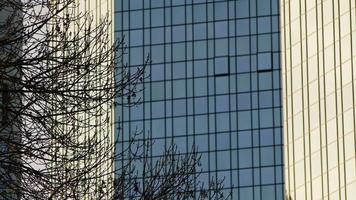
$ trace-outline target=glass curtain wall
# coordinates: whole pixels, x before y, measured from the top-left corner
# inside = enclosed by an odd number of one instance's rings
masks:
[[[202,172],[200,180],[207,182],[209,177],[225,177],[224,192],[231,195],[231,199],[260,199],[271,200],[284,198],[283,177],[281,108],[279,18],[279,7],[278,0],[130,0],[115,0],[115,34],[117,39],[125,39],[127,50],[123,60],[133,71],[144,62],[148,54],[151,61],[147,67],[148,77],[140,87],[144,90],[136,97],[142,99],[142,103],[134,107],[116,106],[117,123],[120,130],[116,134],[123,150],[136,130],[142,131],[145,136],[151,137],[156,141],[150,152],[152,159],[162,156],[164,148],[175,142],[181,154],[188,153],[194,143],[202,157]]]

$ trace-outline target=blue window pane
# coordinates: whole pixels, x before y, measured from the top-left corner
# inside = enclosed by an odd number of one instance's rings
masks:
[[[185,43],[177,43],[173,44],[173,61],[180,61],[185,59]]]
[[[205,96],[207,93],[207,79],[205,78],[196,78],[198,79],[194,79],[194,88],[195,96]]]
[[[151,29],[151,43],[154,44],[163,43],[164,41],[164,29],[162,28],[155,28]]]
[[[143,45],[143,31],[141,30],[133,30],[135,31],[130,31],[130,46],[134,46]]]
[[[264,92],[259,92],[259,106],[260,108],[264,108],[273,107],[273,95],[272,91],[262,91]]]
[[[247,168],[252,167],[252,149],[241,149],[237,152],[239,152],[238,155],[239,168]]]
[[[172,10],[173,24],[181,24],[185,23],[185,10],[184,6],[181,6],[177,7],[173,7]]]
[[[222,37],[226,37],[228,36],[228,32],[227,21],[222,21],[220,22],[215,22],[215,37],[217,38]]]
[[[228,151],[218,151],[217,154],[217,162],[218,164],[217,169],[220,170],[229,169],[230,167],[230,152]],[[225,185],[229,184],[226,182],[224,182]],[[228,178],[226,177],[225,177],[226,179],[225,180]],[[223,178],[222,176],[221,178]]]
[[[240,56],[236,57],[236,72],[240,73],[243,72],[249,72],[250,70],[250,56]]]
[[[275,170],[274,167],[263,167],[265,168],[261,168],[261,183],[264,184],[273,184],[275,180],[274,180],[275,178],[274,173],[275,175],[274,170]]]
[[[237,40],[237,55],[245,55],[250,53],[250,38],[248,37],[238,37]]]
[[[185,97],[186,85],[185,80],[175,80],[177,81],[173,81],[173,96],[174,98],[178,98]]]
[[[129,52],[130,58],[130,65],[140,65],[144,62],[143,59],[144,59],[143,56],[143,49],[139,47],[135,48],[130,48],[130,54]]]
[[[164,46],[162,45],[157,45],[150,47],[152,48],[150,54],[151,52],[150,56],[151,54],[151,59],[152,63],[160,63],[164,61]]]
[[[177,146],[177,151],[181,153],[186,153],[187,151],[187,141],[186,137],[176,137],[175,139],[174,137],[174,142]]]
[[[185,34],[186,28],[183,24],[183,26],[173,26],[173,39],[172,37],[173,41],[174,42],[178,42],[185,41]]]
[[[222,112],[231,110],[229,108],[229,95],[224,95],[220,96],[216,96],[216,112]]]
[[[271,17],[259,17],[257,18],[258,26],[258,33],[267,33],[271,32]]]
[[[197,5],[193,5],[193,16],[194,22],[201,22],[206,20],[206,5],[204,4],[201,4]]]
[[[184,1],[178,0],[172,0],[172,6],[179,5],[183,5],[186,3]]]
[[[151,2],[151,7],[163,7],[164,5],[164,0],[154,0],[149,2]],[[147,2],[145,0],[143,1]]]
[[[152,65],[151,70],[150,77],[151,75],[151,80],[154,81],[160,80],[164,80],[164,65],[162,64],[158,64],[160,65]]]
[[[249,9],[246,8],[249,8],[249,0],[238,0],[240,1],[236,1],[236,10],[235,12],[238,18],[242,18],[249,17]]]
[[[152,156],[158,156],[163,155],[165,147],[165,140],[163,139],[155,139],[154,144],[153,146],[152,144]]]
[[[248,74],[237,74],[237,91],[240,92],[245,92],[250,91],[250,75]]]
[[[242,112],[238,112],[238,129],[241,130],[251,129],[251,112],[249,111],[240,111]]]
[[[240,20],[236,20],[236,32],[238,36],[245,35],[249,35],[250,33],[250,20],[248,19],[238,19]]]
[[[142,12],[143,11],[131,11],[130,14],[130,29],[137,28],[139,28],[143,26],[142,19],[143,21]]]
[[[215,3],[214,8],[215,20],[222,20],[227,19],[227,12],[228,14],[227,8],[227,4],[226,2],[222,2],[220,3]]]
[[[185,99],[182,99],[178,100],[173,100],[173,114],[174,116],[185,115],[186,113],[186,101]]]
[[[194,61],[194,75],[195,77],[202,76],[206,76],[207,74],[207,64],[206,60],[202,60],[200,61]]]
[[[207,45],[205,41],[197,41],[193,43],[194,49],[194,58],[197,59],[201,59],[206,57],[206,53]]]
[[[217,150],[222,150],[229,149],[230,147],[230,133],[228,132],[226,133],[219,133],[217,136]],[[226,165],[229,163],[223,163]],[[229,154],[228,157],[230,157]]]
[[[274,138],[273,129],[261,129],[260,132],[260,145],[262,146],[273,145],[274,143]]]
[[[151,94],[152,96],[152,100],[162,100],[164,97],[164,82],[155,82],[151,84],[152,90]]]
[[[194,40],[206,39],[205,38],[207,37],[206,32],[207,34],[206,23],[201,23],[203,24],[194,24],[193,29],[194,27]]]
[[[279,51],[280,47],[280,38],[278,33],[276,33],[272,35],[272,50],[275,51]],[[278,58],[280,57],[275,57],[277,58],[274,58],[274,62],[280,59]],[[279,55],[278,53],[274,53],[274,57],[276,54],[276,56],[280,56]],[[273,65],[276,66],[280,66],[278,65]]]
[[[206,133],[208,130],[208,119],[207,115],[199,115],[194,117],[195,127],[195,133]]]
[[[161,9],[152,9],[151,12],[151,26],[163,26],[164,24],[164,12],[163,12],[164,10],[160,8]]]
[[[164,137],[165,128],[164,124],[164,119],[154,119],[156,120],[152,120],[152,135],[156,138],[160,137]]]
[[[228,39],[216,39],[215,42],[215,55],[218,56],[224,56],[228,55]]]
[[[207,98],[205,97],[201,97],[203,98],[195,98],[194,101],[194,110],[196,114],[207,113],[207,106],[208,108],[207,102]]]
[[[238,110],[247,110],[251,108],[251,97],[250,93],[240,93],[242,94],[238,94],[238,98],[237,102],[238,106]]]
[[[258,35],[258,52],[262,52],[271,51],[271,35],[269,34],[265,34],[263,35]],[[271,67],[271,63],[269,64],[268,64],[262,66],[267,66]],[[269,56],[271,56],[270,54]]]
[[[242,169],[244,170],[239,170],[239,178],[240,186],[248,186],[252,185],[252,169]],[[247,194],[245,193],[249,194],[249,192],[245,191],[247,192],[240,192],[245,194]],[[249,199],[247,198],[240,198],[243,199]]]
[[[224,77],[217,77],[215,78],[216,94],[221,94],[228,93],[229,91],[229,86],[228,88],[229,83],[228,78],[227,76],[222,76]]]
[[[199,136],[195,136],[195,144],[198,149],[199,152],[204,151],[208,151],[208,135],[197,135]],[[207,165],[204,167],[208,167]]]
[[[137,105],[130,107],[130,116],[131,120],[134,120],[143,119],[143,104],[138,104],[140,105]]]
[[[216,125],[217,131],[225,131],[229,130],[229,121],[230,123],[229,113],[218,113],[220,114],[216,114]]]
[[[273,125],[273,109],[264,109],[259,111],[260,115],[260,126],[261,128],[266,127],[272,127]]]
[[[273,186],[262,186],[261,189],[261,194],[263,198],[263,200],[271,199],[275,199],[275,186],[271,185]]]
[[[264,70],[271,69],[272,67],[272,62],[271,53],[259,53],[258,56],[258,70]]]
[[[186,132],[186,117],[177,117],[173,118],[174,135],[184,135]]]
[[[130,0],[130,9],[142,9],[143,8],[143,4],[142,0]]]
[[[270,0],[257,0],[257,12],[258,16],[266,15],[270,15]]]
[[[158,101],[160,102],[152,102],[152,117],[155,118],[164,117],[165,113],[164,112],[165,110],[164,109],[165,105],[164,107],[164,102],[162,101]]]
[[[265,148],[261,148],[261,159],[260,157],[261,162],[261,166],[267,166],[274,165],[274,147],[263,147]]]
[[[264,90],[271,89],[272,87],[272,73],[268,72],[263,72],[265,73],[259,73],[259,88],[260,90]]]
[[[228,58],[229,57],[220,57],[215,59],[215,74],[225,74],[229,73]]]
[[[173,63],[173,78],[175,79],[180,78],[184,78],[186,75],[185,62],[180,62],[176,63]]]
[[[241,148],[252,147],[252,135],[251,131],[240,131],[238,134],[238,148]]]

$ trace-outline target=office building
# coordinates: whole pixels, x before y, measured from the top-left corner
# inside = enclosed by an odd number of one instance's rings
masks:
[[[190,148],[194,143],[202,157],[202,168],[201,181],[207,182],[210,177],[224,178],[224,194],[232,193],[230,199],[253,200],[284,200],[282,146],[282,131],[280,69],[279,2],[274,0],[115,0],[115,39],[125,38],[127,50],[122,63],[127,63],[132,71],[144,63],[146,55],[150,55],[150,62],[147,67],[148,77],[143,84],[138,86],[144,90],[136,96],[143,102],[134,107],[117,106],[115,111],[117,116],[116,121],[121,129],[116,133],[123,150],[136,130],[142,130],[144,135],[153,138],[155,142],[150,152],[153,160],[162,155],[163,149],[174,142],[182,154],[189,153]]]
[[[356,70],[354,69],[356,52],[356,32],[355,1],[337,0],[303,1],[299,0],[294,1],[284,0],[281,3],[281,21],[282,55],[283,99],[284,131],[285,179],[286,195],[289,199],[298,200],[308,199],[312,200],[325,199],[356,199],[356,195],[355,120],[355,84]]]

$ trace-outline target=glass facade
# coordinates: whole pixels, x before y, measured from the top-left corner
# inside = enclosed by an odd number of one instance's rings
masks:
[[[307,199],[356,199],[356,170],[355,143],[356,139],[355,128],[355,84],[356,32],[355,1],[339,0],[328,0],[312,1],[298,0],[294,1],[284,0],[281,3],[282,63],[283,91],[285,146],[285,163],[286,195],[294,200]]]
[[[279,0],[115,0],[115,35],[117,39],[125,38],[127,49],[124,60],[132,71],[144,63],[146,55],[150,55],[151,61],[147,67],[148,78],[138,87],[144,90],[136,96],[142,100],[141,104],[131,107],[117,106],[115,111],[117,122],[122,129],[116,134],[123,148],[136,130],[141,130],[156,141],[151,150],[152,159],[161,156],[165,146],[175,143],[182,154],[187,153],[194,143],[202,157],[202,172],[200,179],[204,181],[211,177],[225,177],[224,192],[231,195],[231,199],[253,200],[284,200],[283,177],[281,107],[279,17]]]

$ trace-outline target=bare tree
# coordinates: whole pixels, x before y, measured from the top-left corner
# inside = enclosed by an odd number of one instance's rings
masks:
[[[224,177],[210,177],[208,182],[204,182],[199,178],[202,172],[201,163],[201,155],[197,152],[197,148],[193,145],[189,153],[182,154],[174,143],[170,144],[162,151],[162,156],[152,157],[151,148],[155,141],[150,138],[144,138],[138,139],[136,132],[133,138],[131,138],[127,147],[118,158],[118,170],[116,171],[115,190],[115,199],[155,200],[164,200],[175,199],[179,200],[192,199],[200,200],[207,199],[213,199],[218,200],[227,199],[231,196],[223,193],[224,183]]]
[[[1,0],[0,5],[0,116],[0,199],[124,199],[128,198],[145,199],[172,199],[211,198],[218,199],[222,198],[220,191],[222,182],[210,181],[205,188],[203,183],[197,183],[195,178],[198,174],[199,155],[194,151],[181,157],[174,145],[167,149],[164,156],[155,162],[148,162],[149,157],[145,149],[151,140],[145,140],[133,151],[134,142],[126,151],[117,153],[115,147],[112,111],[116,98],[126,98],[128,106],[135,104],[141,100],[134,98],[139,91],[136,86],[144,80],[144,66],[134,71],[118,64],[124,55],[125,49],[122,41],[114,41],[109,30],[111,23],[108,16],[95,20],[90,12],[80,12],[75,0]],[[115,161],[126,159],[127,154],[132,155],[126,165],[115,166]],[[137,161],[141,162],[144,168],[142,177],[132,166],[138,165]]]

